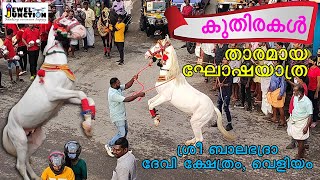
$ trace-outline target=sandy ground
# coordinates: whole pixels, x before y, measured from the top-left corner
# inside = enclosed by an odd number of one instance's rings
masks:
[[[289,170],[285,173],[278,173],[274,170],[253,170],[250,163],[255,159],[280,159],[287,155],[293,158],[298,150],[285,150],[286,146],[290,140],[285,129],[277,129],[276,125],[268,123],[264,120],[259,112],[255,111],[249,113],[241,109],[231,109],[234,130],[230,131],[237,136],[236,142],[229,142],[225,140],[217,129],[208,126],[204,126],[204,148],[208,149],[209,145],[278,145],[279,153],[273,156],[265,156],[261,158],[254,156],[237,156],[233,155],[227,156],[209,156],[206,150],[204,155],[189,156],[184,158],[178,158],[179,166],[174,170],[144,170],[141,165],[143,159],[168,159],[176,154],[177,145],[182,144],[194,136],[189,122],[190,116],[180,111],[167,102],[157,107],[162,117],[162,120],[159,127],[154,127],[148,111],[147,100],[156,95],[156,91],[151,91],[140,101],[136,101],[126,104],[129,124],[129,130],[128,139],[132,150],[138,161],[138,171],[139,179],[151,180],[164,179],[169,180],[178,179],[237,179],[241,180],[250,179],[270,179],[274,180],[287,179],[295,180],[306,179],[314,180],[319,179],[320,165],[320,128],[313,129],[310,138],[310,149],[308,153],[308,160],[314,162],[314,168],[310,170]],[[76,140],[80,142],[83,148],[81,157],[87,160],[89,180],[111,179],[113,170],[116,165],[116,159],[108,157],[103,146],[116,132],[114,125],[110,122],[107,100],[107,94],[110,78],[118,77],[122,83],[126,83],[131,77],[147,64],[143,54],[153,45],[153,40],[146,37],[145,33],[138,30],[140,2],[134,4],[133,24],[130,26],[125,45],[125,66],[118,66],[115,61],[119,59],[116,49],[112,50],[112,58],[108,59],[103,56],[102,43],[99,36],[96,36],[97,43],[95,49],[91,49],[86,53],[81,51],[76,53],[78,58],[69,59],[69,65],[77,77],[76,89],[83,91],[95,100],[97,110],[96,121],[94,125],[94,136],[90,139],[85,137],[80,126],[82,119],[80,115],[80,107],[68,104],[62,107],[55,117],[50,120],[45,126],[47,137],[43,144],[31,159],[35,172],[40,175],[47,165],[47,156],[51,150],[63,150],[63,145],[69,140]],[[24,82],[13,86],[9,84],[9,80],[5,64],[1,60],[0,67],[4,78],[3,82],[9,88],[0,92],[0,129],[6,124],[8,111],[18,102],[30,84],[29,75],[23,76]],[[221,172],[214,170],[188,170],[183,167],[183,161],[189,158],[194,159],[231,159],[241,161],[246,167],[246,171],[242,172],[238,170],[225,170]],[[5,163],[0,166],[0,180],[22,179],[15,168],[15,158],[5,153],[2,147],[0,147],[0,162]],[[187,79],[189,83],[202,92],[210,96],[216,104],[216,92],[210,91],[212,85],[204,83],[203,77],[197,75]],[[142,73],[139,79],[144,84],[146,89],[154,86],[159,70],[155,65]],[[195,56],[187,53],[186,49],[180,49],[184,42],[172,40],[178,54],[180,66],[195,60]],[[137,84],[126,92],[127,96],[142,88]],[[224,124],[226,119],[224,115]],[[213,2],[210,6],[214,6]]]

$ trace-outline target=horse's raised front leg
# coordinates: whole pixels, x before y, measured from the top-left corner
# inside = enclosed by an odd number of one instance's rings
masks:
[[[85,120],[82,124],[83,129],[85,130],[85,134],[88,136],[92,136],[91,131],[92,118],[93,119],[95,119],[95,106],[94,101],[90,98],[87,97],[85,93],[81,91],[77,91],[60,88],[56,88],[51,90],[47,90],[47,94],[50,101],[64,100],[68,100],[72,102],[77,102],[74,104],[80,104],[78,100],[74,100],[77,99],[81,100],[82,108]]]
[[[169,99],[163,96],[159,95],[156,96],[148,101],[149,106],[149,110],[151,115],[154,120],[155,126],[158,126],[160,122],[160,115],[156,115],[155,109],[154,108],[159,105],[165,102],[169,101]]]

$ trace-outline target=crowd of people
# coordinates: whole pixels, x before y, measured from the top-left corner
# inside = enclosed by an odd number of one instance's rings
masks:
[[[289,135],[293,138],[291,143],[286,147],[289,149],[296,147],[298,142],[299,152],[297,157],[302,158],[304,150],[301,148],[309,146],[300,145],[309,137],[309,128],[313,128],[317,126],[319,118],[319,105],[320,73],[320,69],[317,65],[317,57],[312,55],[312,45],[306,45],[295,43],[284,43],[276,42],[274,43],[258,43],[216,44],[204,43],[200,45],[201,52],[198,58],[203,60],[197,61],[205,66],[209,64],[215,65],[229,65],[231,69],[240,68],[240,66],[246,66],[247,68],[258,65],[288,66],[290,72],[293,65],[305,65],[308,69],[307,76],[286,78],[285,75],[279,76],[274,73],[271,77],[259,77],[256,75],[253,77],[239,77],[230,75],[226,77],[220,77],[214,80],[212,90],[218,90],[218,107],[221,112],[223,106],[228,122],[226,128],[227,132],[233,129],[231,115],[229,108],[231,106],[234,108],[242,108],[250,112],[255,109],[261,112],[265,115],[264,119],[277,124],[279,129],[286,129]],[[295,61],[289,58],[285,61],[281,60],[274,61],[266,60],[261,61],[252,59],[250,60],[227,60],[226,55],[227,49],[241,49],[239,50],[249,49],[253,51],[258,48],[262,48],[265,52],[269,49],[274,49],[280,54],[281,49],[291,50],[292,49],[307,49],[308,54],[308,58],[303,61]],[[217,127],[217,123],[213,123],[212,127]],[[209,82],[208,77],[205,77],[205,82]],[[280,68],[278,72],[280,75]]]
[[[10,79],[12,84],[16,84],[18,82],[23,82],[22,76],[27,73],[27,67],[29,63],[30,80],[34,80],[41,65],[39,59],[45,59],[44,49],[47,43],[48,35],[54,20],[62,16],[74,21],[76,21],[83,25],[86,29],[86,37],[81,40],[70,39],[69,43],[64,44],[65,53],[70,58],[75,58],[75,52],[79,50],[82,42],[84,52],[88,52],[88,48],[95,48],[95,32],[97,29],[97,23],[101,15],[103,8],[109,8],[115,11],[119,15],[118,20],[114,27],[110,26],[112,37],[111,44],[113,40],[119,52],[120,60],[116,61],[120,65],[124,65],[124,52],[125,30],[126,26],[123,22],[124,4],[122,0],[117,0],[113,2],[112,7],[109,1],[102,1],[102,5],[99,0],[93,4],[88,1],[80,2],[80,1],[76,4],[64,4],[65,8],[61,10],[60,2],[54,1],[50,7],[49,20],[48,24],[29,24],[31,25],[23,24],[6,24],[5,26],[6,36],[4,42],[8,53],[2,56],[6,59]],[[0,70],[0,89],[4,89],[5,87],[2,82],[2,73]],[[110,56],[110,49],[108,51],[104,42],[104,54]],[[16,79],[13,79],[13,74],[14,68],[16,73]],[[105,43],[104,37],[101,37]],[[107,24],[111,22],[103,22]]]
[[[284,75],[279,77],[275,73],[270,77],[259,77],[256,75],[253,77],[241,77],[233,76],[214,78],[212,91],[218,91],[218,102],[217,100],[218,109],[226,114],[227,121],[226,130],[229,131],[233,129],[232,122],[232,118],[230,110],[230,105],[234,108],[242,108],[250,112],[256,109],[264,114],[264,119],[277,124],[279,129],[287,130],[288,134],[292,139],[286,149],[292,149],[298,146],[298,153],[296,158],[303,158],[305,150],[310,145],[306,143],[309,136],[309,129],[317,126],[319,118],[319,105],[320,73],[320,69],[317,65],[318,59],[316,56],[312,56],[312,45],[307,45],[296,43],[269,42],[267,43],[234,43],[226,44],[202,43],[197,43],[196,53],[198,64],[205,66],[209,64],[216,66],[219,65],[229,65],[231,69],[239,68],[243,66],[249,67],[259,65],[271,65],[275,66],[280,65],[289,67],[289,73],[294,65],[305,65],[308,69],[307,76],[296,77],[292,77],[288,80]],[[280,54],[280,49],[285,49],[289,51],[292,49],[307,49],[308,54],[308,58],[303,61],[295,61],[289,58],[285,60],[271,61],[264,60],[262,61],[251,59],[252,60],[229,61],[226,57],[226,53],[228,49],[240,49],[245,56],[249,56],[242,50],[249,49],[253,52],[256,48],[260,48],[266,52],[269,49],[274,49]],[[189,4],[189,0],[185,0],[185,4],[183,4],[181,10],[184,16],[192,15],[192,8]],[[240,8],[248,8],[255,6],[259,6],[258,2],[251,1]],[[239,8],[236,5],[230,7],[229,12]],[[269,1],[269,4],[279,2],[281,1]],[[209,78],[205,77],[205,82],[209,83]],[[213,123],[212,126],[217,128],[217,123]],[[268,4],[265,0],[260,4]],[[187,47],[184,44],[181,48]]]

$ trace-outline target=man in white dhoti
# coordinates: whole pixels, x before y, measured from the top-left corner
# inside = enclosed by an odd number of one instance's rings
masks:
[[[298,153],[295,158],[299,159],[304,158],[305,147],[304,145],[305,141],[309,136],[309,129],[311,125],[312,121],[312,119],[313,109],[311,100],[306,96],[305,95],[303,86],[299,85],[294,86],[294,91],[293,110],[288,122],[287,123],[288,126],[287,131],[288,135],[290,136],[298,142]]]
[[[94,33],[93,25],[95,20],[95,14],[93,10],[88,7],[88,3],[87,1],[83,3],[83,5],[84,7],[82,11],[85,12],[86,16],[85,22],[86,34],[86,38],[84,38],[84,48],[86,52],[88,49],[88,47],[90,47],[94,48],[94,44],[95,40]]]
[[[272,106],[268,103],[267,99],[267,95],[270,83],[271,77],[260,77],[261,84],[262,100],[261,108],[262,112],[268,117],[265,118],[270,119],[272,118]],[[262,49],[266,52],[267,52],[267,48],[265,43],[262,43],[260,47]],[[272,61],[270,61],[264,60],[263,63],[265,65],[272,65]],[[264,73],[266,73],[266,70],[264,70]]]

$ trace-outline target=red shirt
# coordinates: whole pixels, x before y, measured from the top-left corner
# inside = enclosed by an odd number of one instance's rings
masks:
[[[50,31],[52,24],[49,20],[48,24],[40,24],[40,31],[41,41],[47,41],[48,39],[48,35]]]
[[[18,30],[17,24],[7,24],[4,26],[8,29],[12,29],[13,31],[13,35],[14,37],[17,33],[19,29]]]
[[[310,68],[308,71],[308,75],[309,81],[308,90],[315,91],[317,87],[317,77],[320,76],[320,68],[318,67],[314,67],[316,68]]]
[[[28,51],[34,51],[39,50],[39,48],[36,43],[36,40],[39,39],[40,39],[40,34],[39,29],[35,28],[32,31],[30,28],[26,28],[23,34],[22,38],[25,39],[25,40],[28,45],[30,41],[34,41],[34,45],[30,47],[29,47]]]
[[[16,38],[18,43],[18,47],[22,47],[26,45],[22,42],[22,37],[26,28],[24,27],[20,29],[17,33]]]
[[[193,11],[193,7],[189,5],[190,6],[184,6],[182,12],[182,14],[185,18],[187,16],[191,16]]]
[[[12,40],[12,38],[8,39],[10,38],[6,38],[3,45],[4,45],[8,48],[7,49],[9,52],[6,58],[7,59],[12,59],[16,54],[15,50],[12,43],[13,43]]]

